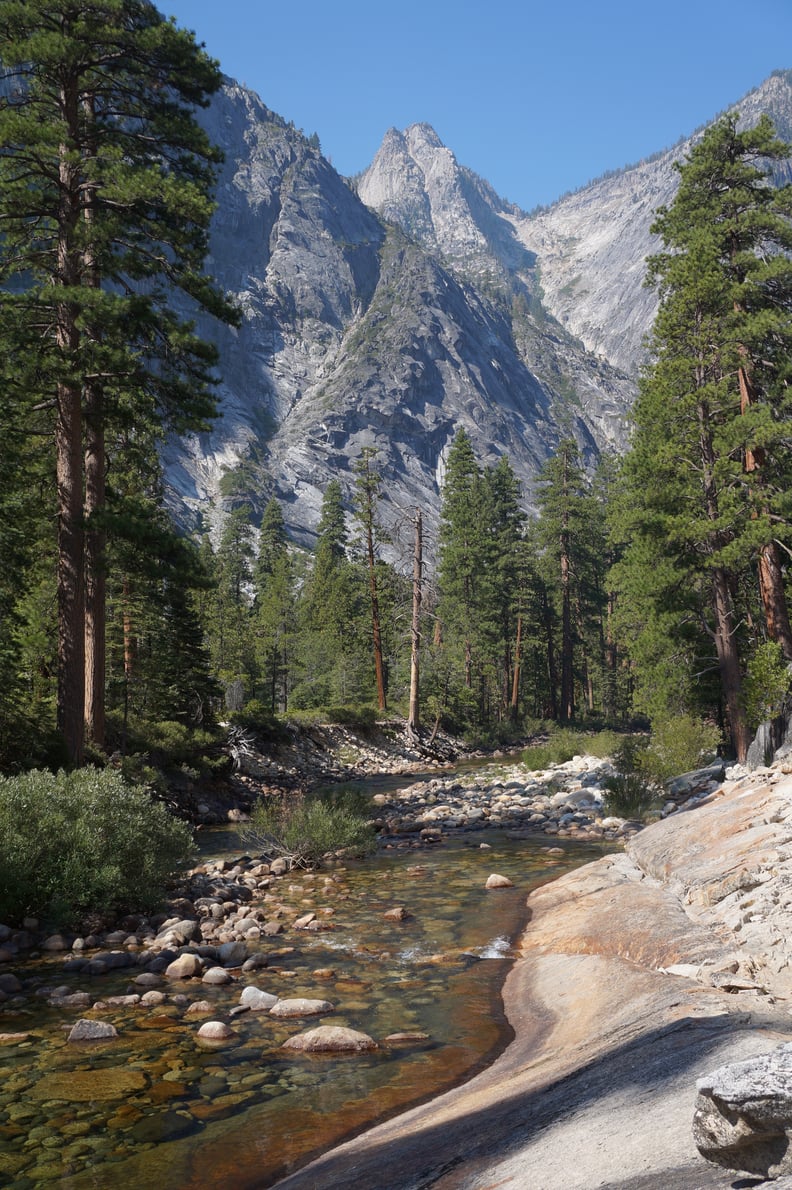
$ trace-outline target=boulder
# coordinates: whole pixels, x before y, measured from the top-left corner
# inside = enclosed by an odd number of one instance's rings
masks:
[[[248,956],[248,950],[245,941],[236,940],[224,943],[219,946],[217,952],[219,961],[226,967],[234,967],[239,966],[245,961]]]
[[[488,878],[484,887],[490,890],[508,888],[514,887],[512,881],[507,877],[493,873]]]
[[[232,977],[226,969],[222,967],[211,967],[202,975],[202,982],[209,985],[218,986],[225,985],[232,982]]]
[[[212,1044],[225,1043],[233,1040],[236,1036],[235,1032],[224,1022],[214,1020],[206,1022],[200,1026],[197,1036],[200,1041]]]
[[[283,1044],[282,1049],[308,1053],[363,1052],[378,1049],[376,1042],[369,1035],[342,1026],[319,1026],[290,1038]]]
[[[118,1036],[117,1031],[113,1025],[108,1022],[80,1018],[69,1032],[67,1040],[71,1043],[112,1040]]]
[[[169,979],[184,979],[194,977],[200,975],[202,970],[202,962],[200,956],[190,953],[186,953],[179,956],[166,967],[165,974]]]
[[[278,1018],[286,1018],[325,1014],[334,1011],[335,1006],[331,1002],[319,999],[297,998],[281,999],[269,1009],[269,1014]]]
[[[240,998],[240,1005],[249,1009],[253,1012],[259,1012],[268,1011],[277,1003],[279,998],[252,985],[248,985],[243,991]]]
[[[722,1066],[697,1081],[697,1097],[693,1122],[693,1136],[700,1153],[708,1160],[727,1169],[744,1171],[768,1179],[792,1175],[792,1043],[785,1043],[769,1054]]]

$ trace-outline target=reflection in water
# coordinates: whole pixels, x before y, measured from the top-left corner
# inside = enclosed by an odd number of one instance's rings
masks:
[[[490,1062],[509,1037],[498,995],[525,915],[525,897],[530,888],[600,852],[570,847],[565,857],[551,860],[532,843],[476,834],[439,851],[383,857],[349,869],[284,877],[267,892],[272,912],[286,925],[313,909],[328,929],[315,933],[293,931],[257,943],[268,957],[268,967],[218,989],[191,980],[162,986],[167,998],[161,1005],[111,1008],[96,1014],[117,1025],[119,1040],[89,1050],[66,1045],[64,1029],[86,1010],[53,1010],[28,987],[22,1003],[5,1005],[3,1031],[30,1031],[29,1041],[0,1047],[0,1181],[19,1190],[44,1185],[170,1190],[263,1187],[351,1133],[452,1086]],[[366,1032],[380,1044],[375,1052],[358,1055],[296,1055],[279,1049],[287,1038],[320,1022],[316,1020],[278,1020],[262,1013],[230,1014],[247,982],[285,998],[304,996],[331,1000],[335,1010],[320,1021]],[[230,1022],[237,1036],[227,1048],[206,1052],[195,1043],[202,1017],[184,1015],[189,1002],[209,1000],[212,1018]],[[129,971],[71,985],[91,992],[92,1000],[130,990]],[[37,967],[18,972],[51,987],[67,983],[56,959],[42,959]],[[516,887],[487,893],[483,885],[491,871],[509,876]],[[385,911],[403,905],[409,916],[403,921],[386,920]],[[419,1034],[409,1042],[385,1042],[396,1033]],[[478,847],[485,836],[492,849]]]

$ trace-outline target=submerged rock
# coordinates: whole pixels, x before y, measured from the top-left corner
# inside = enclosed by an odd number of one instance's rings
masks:
[[[117,1038],[118,1034],[114,1026],[108,1022],[80,1018],[70,1030],[67,1040],[71,1043],[111,1040]]]
[[[335,1007],[330,1001],[320,999],[293,998],[279,1000],[269,1011],[269,1015],[280,1018],[287,1018],[314,1015],[320,1015],[334,1011]]]

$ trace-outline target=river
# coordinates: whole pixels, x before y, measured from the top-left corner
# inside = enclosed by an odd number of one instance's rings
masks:
[[[531,888],[601,854],[601,849],[566,844],[562,856],[547,856],[547,839],[510,839],[502,833],[478,831],[434,850],[385,855],[319,873],[292,874],[277,881],[270,893],[272,909],[287,925],[306,912],[315,912],[326,928],[317,933],[288,931],[258,944],[267,954],[268,966],[216,989],[191,980],[163,986],[166,998],[159,1007],[132,1006],[88,1013],[113,1022],[120,1036],[110,1043],[81,1047],[66,1043],[66,1030],[81,1013],[50,1007],[45,993],[55,985],[88,991],[97,998],[133,991],[128,970],[90,980],[62,975],[60,958],[43,956],[14,968],[25,984],[23,996],[3,1006],[3,1031],[28,1033],[27,1040],[0,1044],[0,1172],[3,1184],[19,1190],[42,1186],[175,1190],[264,1187],[355,1132],[465,1080],[500,1052],[511,1036],[501,1008],[500,990],[526,916],[525,899]],[[380,1048],[368,1054],[301,1056],[280,1050],[287,1037],[319,1023],[343,1025],[373,1036]],[[330,1000],[334,1010],[318,1020],[277,1020],[264,1013],[232,1014],[246,982],[286,999],[301,996]],[[230,1021],[237,1036],[223,1049],[205,1050],[196,1043],[197,1028],[206,1018]],[[484,882],[492,871],[511,877],[514,888],[486,892]],[[188,1016],[187,1007],[198,999],[210,1002],[207,1016]],[[409,914],[404,922],[385,919],[384,913],[399,905]],[[398,1032],[414,1035],[410,1041],[384,1042]],[[237,843],[233,836],[213,847]]]

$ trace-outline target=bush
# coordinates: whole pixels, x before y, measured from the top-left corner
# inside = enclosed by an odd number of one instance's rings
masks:
[[[621,772],[605,779],[604,785],[607,792],[604,799],[604,807],[607,813],[624,818],[643,819],[652,808],[658,799],[658,789],[639,772]]]
[[[744,690],[746,713],[751,728],[755,730],[763,721],[774,718],[781,712],[785,698],[790,689],[790,672],[780,645],[772,641],[767,641],[759,646],[748,664]]]
[[[553,731],[545,743],[529,747],[522,753],[521,760],[530,770],[546,769],[552,765],[566,763],[576,755],[582,755],[588,751],[589,739],[584,733],[567,728],[561,728]]]
[[[306,799],[299,795],[270,798],[260,801],[254,810],[250,822],[240,826],[240,835],[246,844],[253,843],[265,856],[287,856],[296,867],[316,867],[327,853],[346,849],[363,856],[376,848],[376,835],[373,827],[352,805],[351,797],[339,794],[334,805],[327,800]]]
[[[87,912],[152,910],[163,902],[167,879],[191,859],[193,846],[191,828],[174,818],[142,788],[129,787],[117,771],[86,768],[71,773],[34,770],[21,775],[0,780],[0,920],[16,923],[29,913],[52,925],[69,925]]]
[[[648,778],[660,785],[683,773],[702,767],[716,756],[721,734],[717,726],[685,714],[676,714],[653,719],[649,743],[641,762],[641,768]]]

